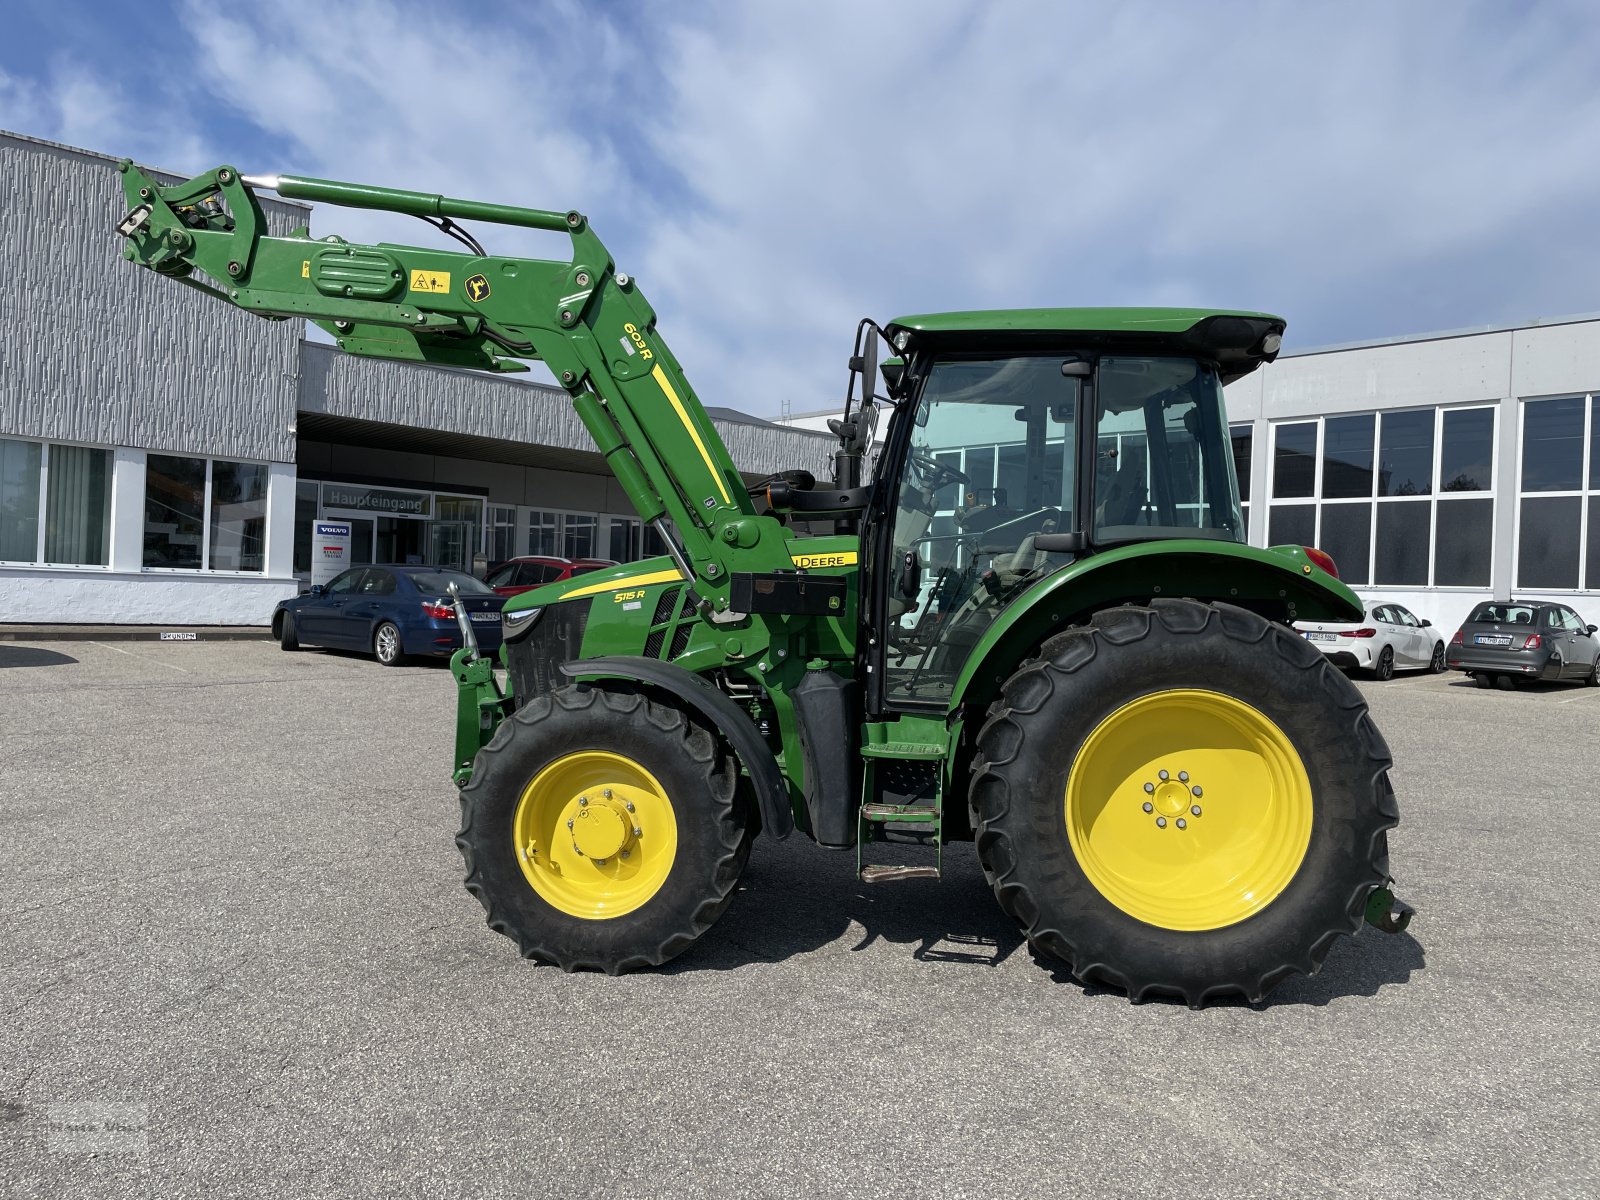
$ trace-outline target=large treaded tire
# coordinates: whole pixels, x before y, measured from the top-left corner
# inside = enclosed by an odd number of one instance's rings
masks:
[[[1289,975],[1316,972],[1336,938],[1359,929],[1370,889],[1387,881],[1387,830],[1399,821],[1387,776],[1391,755],[1357,688],[1310,643],[1248,611],[1226,605],[1160,599],[1148,607],[1119,607],[1094,614],[1091,624],[1054,636],[1007,681],[978,736],[971,797],[979,858],[1000,903],[1039,950],[1066,963],[1082,982],[1115,985],[1137,1001],[1155,995],[1177,996],[1193,1006],[1234,993],[1256,1002]],[[1136,919],[1106,899],[1084,873],[1068,839],[1064,799],[1068,775],[1085,740],[1107,716],[1137,698],[1171,689],[1199,689],[1233,697],[1268,715],[1291,741],[1307,772],[1313,796],[1310,835],[1304,858],[1281,893],[1265,908],[1230,925],[1196,931],[1168,929]]]
[[[610,691],[579,684],[531,699],[504,722],[476,760],[470,784],[461,791],[462,827],[456,840],[466,863],[466,887],[484,906],[489,927],[515,941],[524,957],[550,962],[568,971],[597,970],[611,974],[660,965],[689,948],[725,912],[747,862],[755,830],[747,789],[739,787],[738,764],[716,737],[677,708],[648,700],[638,692]],[[549,903],[530,885],[518,862],[512,827],[523,790],[541,770],[564,755],[596,750],[624,753],[659,779],[670,797],[677,828],[677,851],[664,884],[642,907],[607,920],[572,916]]]

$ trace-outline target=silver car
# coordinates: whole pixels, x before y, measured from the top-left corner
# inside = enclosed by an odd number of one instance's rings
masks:
[[[1480,687],[1511,687],[1517,679],[1584,681],[1591,686],[1600,686],[1600,639],[1596,638],[1597,626],[1587,623],[1566,604],[1522,601],[1488,601],[1477,606],[1453,638],[1448,651],[1448,666],[1472,676]]]
[[[1297,622],[1294,627],[1321,650],[1336,666],[1368,672],[1376,679],[1386,680],[1399,670],[1426,670],[1439,674],[1446,669],[1446,649],[1444,641],[1428,620],[1419,618],[1404,606],[1395,602],[1373,605],[1364,621],[1355,623],[1317,622]]]

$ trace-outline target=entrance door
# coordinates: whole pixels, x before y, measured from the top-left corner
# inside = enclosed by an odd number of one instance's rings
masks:
[[[468,522],[441,521],[430,524],[430,564],[466,572],[470,571],[470,532],[472,527]]]
[[[426,522],[408,518],[381,517],[377,519],[376,540],[377,557],[374,562],[406,565],[424,565],[427,561],[424,552]]]

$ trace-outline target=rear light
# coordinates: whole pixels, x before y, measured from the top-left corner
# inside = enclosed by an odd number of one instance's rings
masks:
[[[1338,569],[1334,559],[1324,551],[1314,547],[1304,546],[1302,548],[1309,559],[1324,571],[1336,578],[1340,577]]]
[[[1542,644],[1541,635],[1534,634],[1527,637],[1520,649],[1525,650],[1539,649]]]
[[[434,601],[424,601],[421,606],[424,615],[432,619],[445,620],[454,619],[454,609],[450,604]]]
[[[1376,628],[1364,627],[1357,630],[1351,631],[1340,631],[1339,636],[1353,638],[1371,638],[1376,636],[1377,632]]]
[[[1464,645],[1464,631],[1458,628],[1451,641],[1451,645]]]

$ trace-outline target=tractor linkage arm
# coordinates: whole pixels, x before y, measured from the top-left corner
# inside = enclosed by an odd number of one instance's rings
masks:
[[[177,185],[163,186],[126,159],[119,166],[130,211],[118,226],[127,259],[269,319],[308,319],[325,329],[347,353],[495,372],[528,370],[523,360],[543,360],[571,398],[578,415],[642,519],[657,529],[711,621],[728,622],[742,616],[729,609],[732,575],[792,570],[785,529],[773,516],[758,515],[735,465],[671,351],[655,332],[656,315],[630,276],[620,272],[583,215],[448,198],[441,195],[290,176],[251,177],[225,165]],[[358,245],[332,235],[314,241],[303,227],[284,237],[270,236],[256,192],[271,190],[282,197],[420,216],[465,244],[461,252],[390,244]],[[455,218],[564,233],[572,243],[570,262],[486,254]]]

